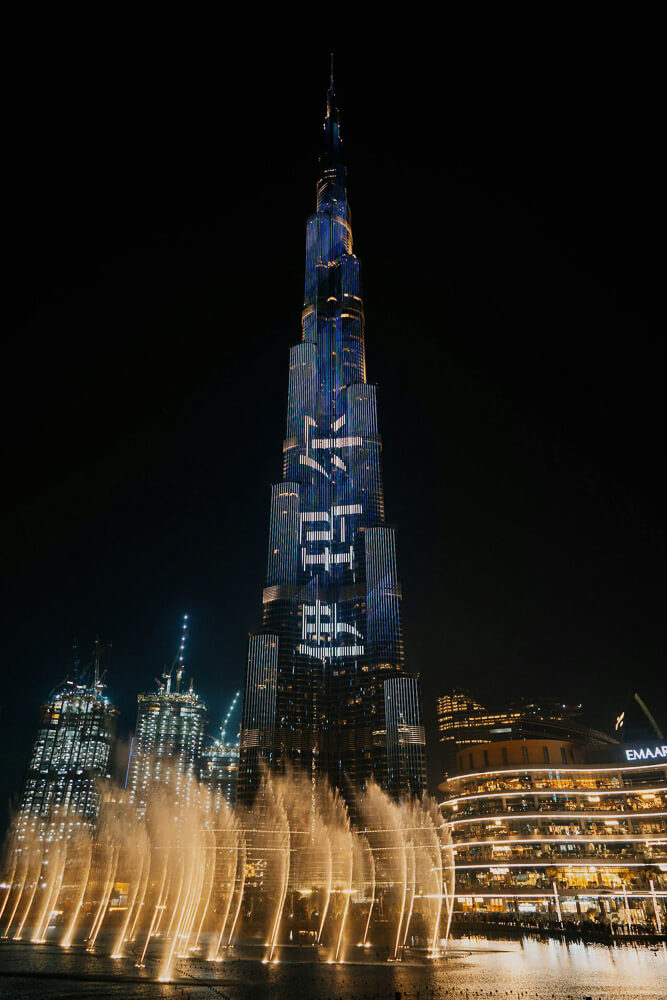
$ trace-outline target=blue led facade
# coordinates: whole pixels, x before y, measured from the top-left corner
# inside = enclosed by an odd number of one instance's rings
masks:
[[[371,777],[395,796],[422,792],[425,784],[424,739],[417,677],[406,670],[400,616],[401,590],[397,575],[395,532],[385,521],[375,386],[367,383],[359,259],[354,255],[339,123],[332,75],[329,88],[315,212],[307,221],[302,341],[290,351],[287,417],[282,482],[272,486],[267,579],[263,595],[263,627],[260,635],[251,636],[244,694],[239,783],[240,801],[252,801],[264,768],[281,770],[287,761],[315,772],[323,771],[345,794],[362,789]]]

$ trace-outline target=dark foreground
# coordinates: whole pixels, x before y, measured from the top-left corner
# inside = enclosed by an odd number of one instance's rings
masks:
[[[582,1000],[585,996],[607,1000],[664,999],[667,995],[667,950],[663,944],[652,949],[629,944],[613,947],[535,940],[493,942],[479,938],[461,938],[451,943],[448,956],[430,963],[416,955],[397,965],[374,961],[335,965],[315,960],[310,949],[283,950],[280,963],[268,966],[250,957],[233,958],[217,965],[194,961],[177,961],[172,983],[155,982],[157,963],[148,962],[145,969],[137,969],[133,958],[115,960],[74,949],[68,952],[52,944],[34,945],[2,941],[0,945],[0,996],[20,1000],[57,1000],[91,998],[98,1000],[156,1000],[163,997],[178,1000],[204,1000],[218,996],[238,1000],[270,997],[274,1000],[392,1000],[400,993],[402,1000],[447,1000],[493,996],[494,1000]]]

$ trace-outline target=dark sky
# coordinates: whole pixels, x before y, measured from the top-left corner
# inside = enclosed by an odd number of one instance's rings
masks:
[[[432,727],[435,695],[463,683],[485,697],[546,694],[583,702],[591,721],[606,726],[637,689],[664,724],[666,713],[664,374],[662,334],[663,162],[658,155],[662,116],[647,29],[581,33],[563,25],[527,50],[520,40],[447,35],[438,47],[337,45],[337,87],[348,159],[355,248],[361,259],[366,311],[368,379],[378,383],[387,512],[397,526],[409,664],[422,672],[426,719]],[[169,46],[98,49],[17,43],[17,74],[5,123],[5,312],[2,554],[4,666],[2,687],[0,803],[18,791],[34,732],[38,704],[65,674],[73,635],[86,655],[96,634],[113,643],[107,680],[126,733],[133,727],[136,696],[175,654],[181,613],[192,615],[189,667],[217,725],[243,674],[247,633],[258,626],[267,544],[269,484],[280,478],[289,348],[300,336],[305,218],[314,206],[315,159],[327,79],[329,42],[291,50],[228,46],[217,55],[174,37]]]

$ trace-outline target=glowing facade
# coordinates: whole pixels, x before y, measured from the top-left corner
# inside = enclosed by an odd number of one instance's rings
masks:
[[[231,744],[216,740],[202,749],[199,767],[199,774],[200,782],[210,789],[212,804],[217,812],[224,804],[231,807],[236,804],[238,783],[239,744]]]
[[[442,805],[446,828],[451,832],[456,858],[456,910],[464,913],[481,912],[520,919],[538,915],[559,923],[592,918],[602,923],[651,924],[659,931],[665,921],[667,894],[667,764],[649,762],[592,764],[572,762],[579,748],[566,740],[542,738],[492,742],[471,747],[463,752],[464,767],[440,786],[445,795]]]
[[[307,221],[305,286],[301,342],[291,349],[283,480],[272,487],[267,578],[263,596],[263,629],[250,638],[243,707],[239,791],[242,802],[253,799],[263,767],[280,770],[288,761],[314,772],[324,772],[339,789],[362,788],[371,777],[396,797],[423,791],[425,783],[424,740],[417,675],[406,670],[400,615],[401,589],[397,574],[395,531],[385,521],[375,386],[366,382],[363,306],[358,258],[354,255],[339,124],[332,76],[329,88],[315,212]]]
[[[35,835],[48,840],[69,837],[79,827],[93,828],[98,814],[101,797],[101,782],[109,778],[110,752],[115,733],[118,712],[102,692],[103,688],[98,680],[90,686],[71,679],[58,687],[41,709],[38,731],[25,778],[16,826],[18,842]]]
[[[135,804],[140,815],[145,812],[152,786],[158,784],[168,786],[174,806],[189,805],[199,776],[200,759],[207,716],[206,704],[192,689],[186,692],[162,690],[156,693],[143,693],[138,695],[138,708],[136,729],[128,771],[128,787],[131,801]]]
[[[556,699],[533,700],[522,698],[508,705],[492,707],[484,706],[466,690],[458,688],[438,697],[436,705],[439,739],[445,750],[444,766],[449,773],[463,770],[470,755],[461,751],[478,744],[519,738],[528,739],[566,740],[572,763],[586,760],[591,747],[608,748],[618,742],[606,734],[583,724],[580,720],[582,705],[566,705]]]

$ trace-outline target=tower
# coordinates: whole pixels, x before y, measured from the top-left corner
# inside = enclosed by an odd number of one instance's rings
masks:
[[[268,561],[261,632],[250,635],[244,692],[238,798],[247,803],[255,796],[263,770],[282,770],[288,762],[312,774],[322,773],[351,800],[372,778],[396,797],[422,792],[425,784],[425,742],[421,714],[418,677],[406,668],[401,627],[401,589],[397,574],[395,531],[385,520],[375,385],[367,382],[359,260],[354,255],[342,141],[332,68],[328,91],[314,212],[307,221],[305,279],[301,340],[290,351],[287,416],[282,480],[271,489]]]
[[[141,815],[145,814],[151,788],[155,785],[162,785],[169,788],[169,794],[174,806],[186,805],[190,803],[199,773],[200,759],[207,715],[206,705],[194,690],[192,680],[188,691],[180,691],[184,667],[184,653],[188,630],[188,615],[183,618],[180,646],[170,670],[163,673],[157,692],[139,693],[136,729],[128,769],[128,787],[132,801]],[[175,686],[172,691],[172,681],[175,670]]]
[[[70,837],[77,827],[94,828],[101,799],[101,782],[109,778],[111,750],[119,714],[104,693],[103,675],[101,671],[102,645],[96,639],[92,666],[88,676],[81,674],[75,647],[73,669],[65,681],[56,687],[46,702],[41,706],[38,731],[31,755],[22,792],[16,825],[18,843],[32,836],[49,841]]]
[[[241,692],[237,690],[231,702],[220,730],[220,739],[209,738],[211,742],[203,748],[201,753],[199,778],[201,783],[209,788],[213,805],[217,812],[225,804],[230,807],[236,804],[238,785],[239,742],[237,726],[237,739],[227,739],[230,717],[233,716]]]

